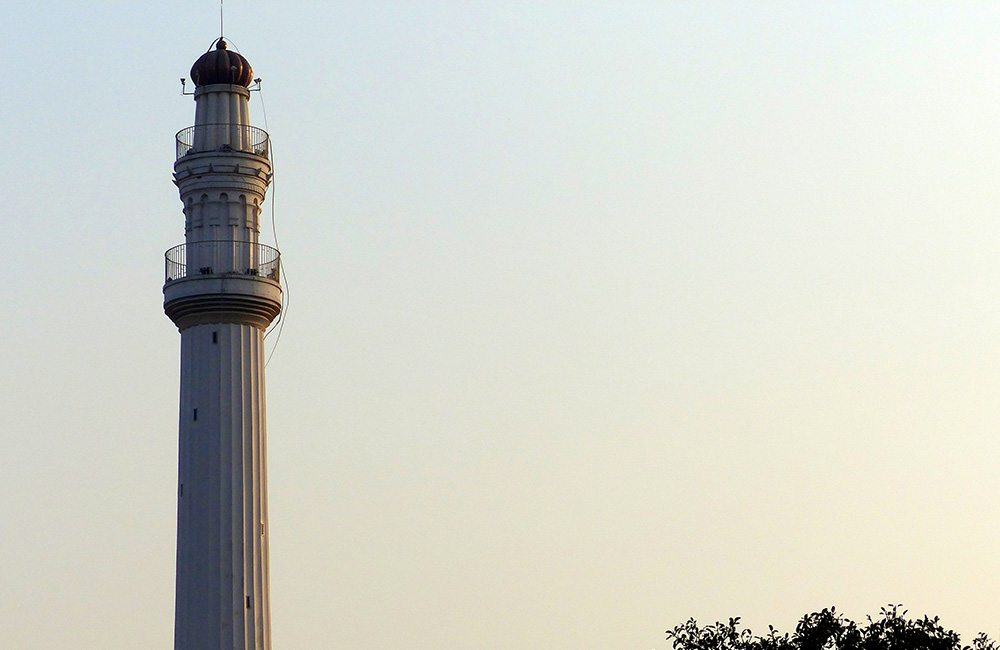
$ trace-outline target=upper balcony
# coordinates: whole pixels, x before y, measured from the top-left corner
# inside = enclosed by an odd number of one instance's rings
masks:
[[[248,153],[267,158],[269,157],[269,137],[267,132],[262,129],[248,125],[219,123],[191,126],[179,131],[176,136],[176,157],[178,161],[188,154],[218,152],[235,152]]]

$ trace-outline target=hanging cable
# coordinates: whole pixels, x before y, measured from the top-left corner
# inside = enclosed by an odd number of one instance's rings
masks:
[[[277,319],[265,334],[265,339],[277,329],[277,334],[270,352],[265,361],[265,369],[273,355],[280,340],[285,318],[290,305],[290,291],[283,261],[279,267],[284,297],[284,306]],[[274,168],[273,143],[269,142],[268,155],[272,168],[270,205],[272,232],[276,248],[280,251],[276,228],[275,212],[276,192],[276,185],[273,172]],[[260,80],[257,83],[265,127],[265,131],[269,132],[266,112]]]

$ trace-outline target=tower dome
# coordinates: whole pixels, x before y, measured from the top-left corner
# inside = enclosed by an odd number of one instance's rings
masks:
[[[229,51],[227,43],[221,38],[217,41],[215,49],[211,49],[201,56],[193,65],[191,71],[191,78],[197,87],[215,84],[231,84],[249,87],[253,79],[253,71],[247,59],[238,53]]]

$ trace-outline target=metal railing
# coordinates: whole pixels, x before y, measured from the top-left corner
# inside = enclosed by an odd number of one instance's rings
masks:
[[[254,154],[264,157],[269,157],[269,134],[262,129],[244,124],[219,124],[192,125],[176,133],[176,156],[178,160],[191,153],[199,153],[225,151],[234,151]]]
[[[212,240],[178,245],[165,252],[165,279],[168,283],[182,278],[200,275],[242,275],[268,278],[277,282],[280,281],[280,254],[277,249],[263,244],[244,241],[222,240]]]

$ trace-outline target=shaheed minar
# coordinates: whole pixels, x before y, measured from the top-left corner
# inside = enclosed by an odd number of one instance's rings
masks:
[[[249,124],[249,99],[255,82],[250,64],[221,38],[191,67],[195,105],[195,125],[178,132],[174,176],[185,214],[185,243],[167,250],[163,308],[181,334],[178,514],[176,565],[175,650],[270,650],[270,636],[264,368],[264,333],[283,307],[278,250],[258,242],[261,207],[271,176],[268,134]]]

